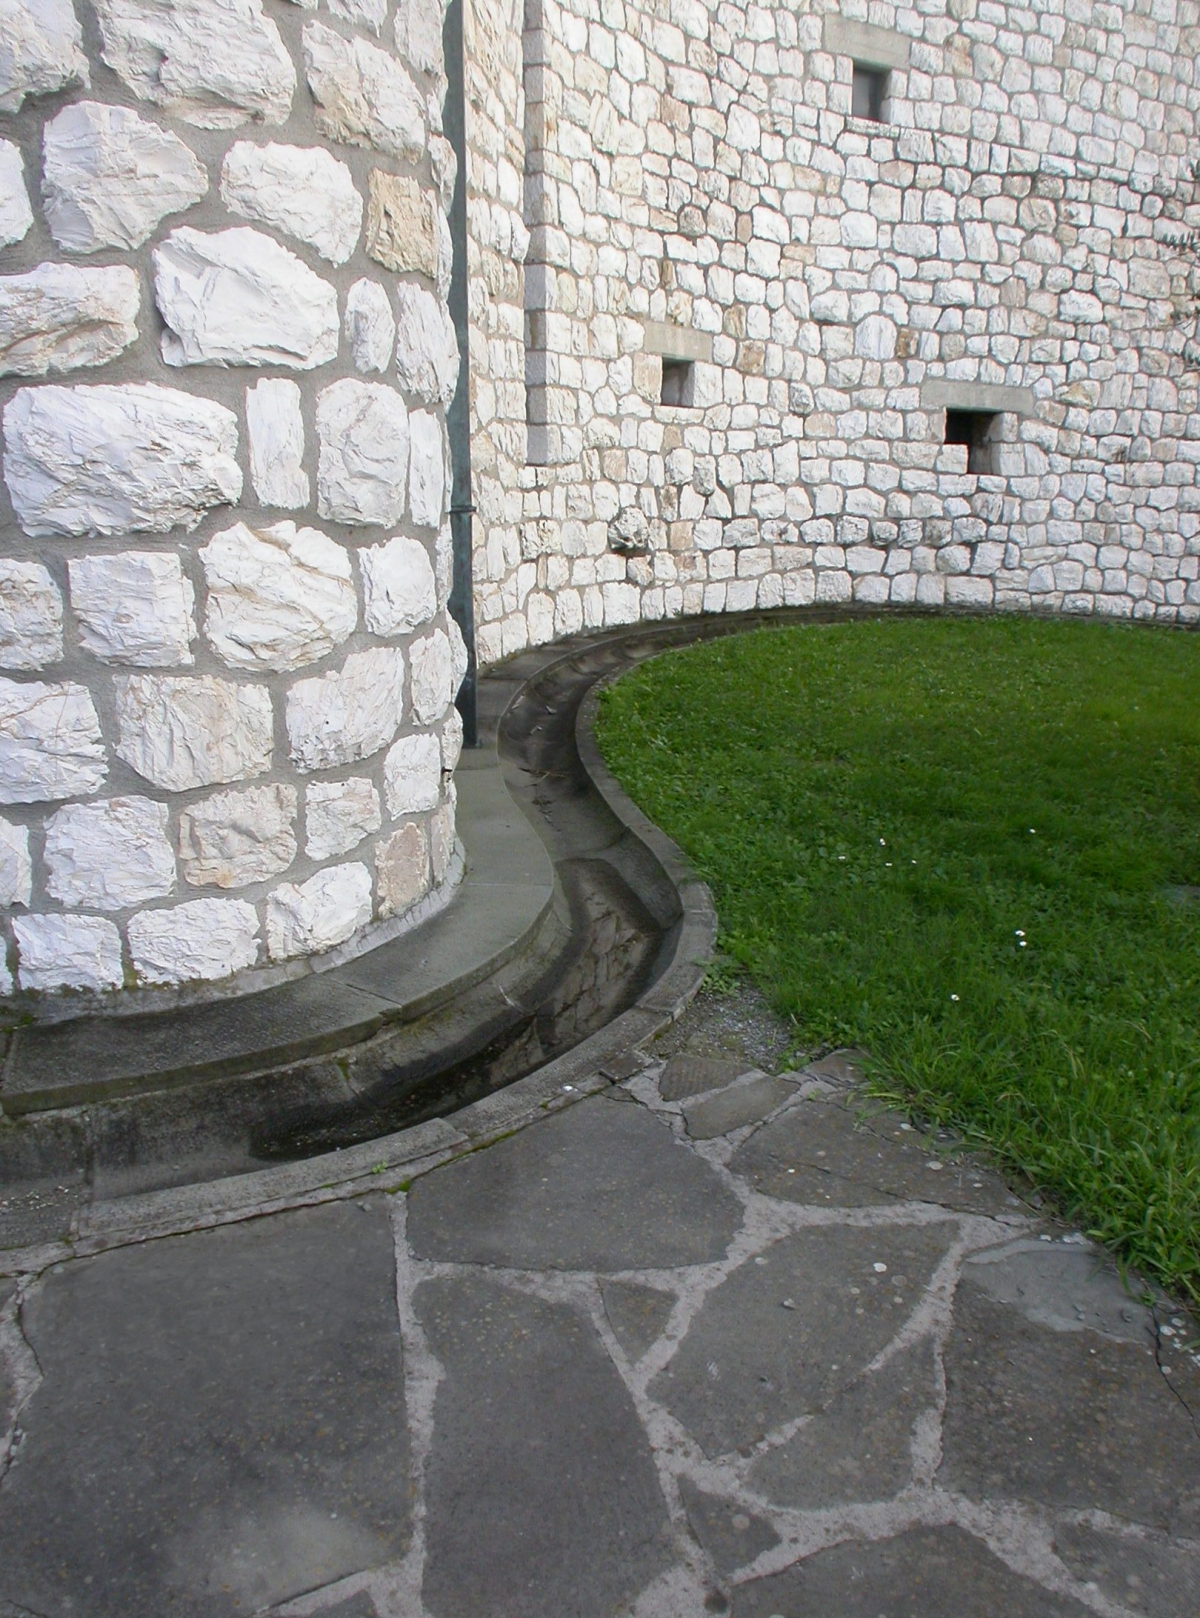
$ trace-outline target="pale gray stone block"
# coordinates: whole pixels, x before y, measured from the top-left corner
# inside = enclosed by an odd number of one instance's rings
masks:
[[[29,272],[0,278],[0,374],[33,377],[102,365],[117,356],[136,340],[141,287],[135,270],[126,266],[87,268],[45,262]]]
[[[346,940],[372,919],[372,881],[367,867],[359,863],[346,863],[320,872],[301,885],[283,883],[267,898],[266,931],[268,951],[274,960],[322,952]]]
[[[82,33],[71,0],[0,0],[0,112],[11,113],[19,111],[26,96],[44,95],[78,84],[86,86],[90,82],[88,64],[82,48]]]
[[[379,913],[382,918],[406,912],[428,892],[431,882],[428,837],[422,825],[409,821],[380,842],[375,851],[376,883]]]
[[[438,223],[442,216],[433,193],[424,189],[411,176],[397,176],[373,168],[369,176],[366,227],[366,251],[376,262],[397,273],[416,272],[439,282],[439,292],[447,290],[441,286],[441,245]]]
[[[306,370],[328,362],[337,356],[340,334],[336,291],[290,251],[259,231],[242,226],[210,234],[186,226],[178,228],[153,254],[156,300],[166,326],[162,336],[162,356],[168,365],[280,365]]]
[[[192,664],[191,642],[197,634],[193,619],[194,591],[177,554],[164,552],[125,552],[69,559],[68,564],[71,604],[78,622],[81,646],[103,661],[125,663],[140,667],[168,667]]]
[[[378,150],[389,155],[416,160],[423,154],[425,139],[425,109],[421,98],[404,67],[387,53],[361,39],[347,39],[317,21],[304,25],[303,43],[308,83],[316,104],[317,128],[333,139]]]
[[[379,546],[366,548],[358,554],[364,587],[366,627],[374,634],[388,636],[411,631],[432,618],[437,609],[437,594],[434,572],[425,546],[415,539],[399,536]]]
[[[367,29],[378,35],[386,19],[388,0],[323,0],[330,14],[353,25]]]
[[[165,532],[178,524],[191,529],[210,507],[239,499],[243,478],[237,462],[237,420],[232,412],[212,401],[147,383],[69,387],[51,385],[18,391],[4,409],[4,477],[21,525],[29,535],[104,535],[140,531]]]
[[[345,317],[345,333],[356,370],[363,373],[385,372],[391,361],[396,334],[396,323],[384,288],[367,277],[354,282],[347,295]]]
[[[190,207],[207,193],[210,183],[205,169],[181,138],[124,107],[88,101],[68,105],[45,127],[43,138],[44,162],[43,189],[47,222],[60,249],[87,254],[106,247],[132,249],[143,244],[163,217]]]
[[[409,651],[411,678],[410,684],[412,711],[420,724],[434,725],[443,718],[454,697],[454,655],[449,638],[440,629],[412,643]]]
[[[410,509],[413,521],[420,526],[440,527],[444,515],[446,475],[446,453],[444,427],[440,418],[426,411],[414,411],[409,419],[411,446],[409,485]]]
[[[39,563],[7,559],[0,561],[0,667],[34,671],[62,657],[62,598],[48,571]]]
[[[273,743],[272,705],[266,688],[255,685],[238,685],[210,676],[162,676],[146,674],[117,678],[115,688],[119,736],[116,753],[145,779],[171,792],[258,776],[270,767]]]
[[[343,781],[310,783],[306,793],[306,851],[310,858],[320,860],[348,852],[370,834],[378,830],[382,823],[378,793],[370,779],[353,777]]]
[[[227,152],[222,171],[220,195],[231,212],[262,223],[302,240],[335,265],[343,264],[352,254],[362,228],[363,203],[347,166],[326,150],[277,144],[259,145],[241,140]]]
[[[50,991],[59,989],[106,990],[122,987],[123,973],[120,936],[114,923],[98,917],[52,914],[17,916],[13,923],[18,948],[18,977],[22,989]]]
[[[379,647],[348,655],[342,667],[318,677],[297,681],[287,693],[286,718],[292,759],[302,770],[313,771],[353,763],[379,751],[392,740],[402,715],[405,660],[400,648]]]
[[[9,141],[0,139],[0,247],[12,245],[23,240],[33,222],[33,216],[29,201],[20,149]]]
[[[46,821],[44,858],[48,869],[47,892],[66,906],[105,910],[120,910],[170,893],[175,886],[175,859],[167,836],[168,806],[144,797],[124,796],[91,803],[66,805]]]
[[[207,581],[206,635],[220,658],[238,669],[290,671],[323,658],[355,630],[358,614],[348,551],[319,531],[287,521],[255,531],[242,522],[217,534],[199,553]]]
[[[385,796],[389,815],[393,818],[435,809],[441,800],[441,775],[442,761],[440,743],[435,735],[426,732],[402,737],[393,744],[385,758],[384,771]]]
[[[316,418],[319,439],[318,482],[318,509],[321,516],[353,524],[393,524],[404,514],[410,435],[408,413],[398,392],[384,384],[363,382],[348,377],[329,386],[318,396]]]
[[[396,287],[397,313],[396,366],[402,387],[424,400],[448,403],[453,396],[457,382],[460,362],[456,335],[445,304],[428,291],[412,283],[401,283]]]
[[[107,776],[107,756],[93,700],[86,688],[77,684],[18,683],[0,679],[0,803],[29,803],[97,792]]]
[[[460,759],[463,743],[463,721],[456,707],[452,707],[448,710],[442,731],[442,764],[443,776],[451,779]]]
[[[445,876],[453,856],[455,842],[456,791],[453,782],[447,785],[445,799],[429,821],[430,862],[432,879],[435,884],[441,882]]]
[[[394,24],[396,48],[409,63],[420,71],[441,75],[444,71],[443,40],[444,0],[398,0]]]
[[[180,814],[179,845],[184,879],[193,886],[241,887],[277,875],[288,868],[296,856],[297,845],[294,831],[298,800],[295,788],[280,783],[222,791],[184,809]]]
[[[186,902],[171,908],[144,911],[132,918],[127,929],[132,962],[139,977],[149,984],[170,985],[196,980],[218,980],[255,964],[258,957],[258,919],[254,907],[240,900],[209,898]]]
[[[264,378],[246,392],[246,408],[251,480],[260,503],[268,506],[293,508],[308,505],[311,484],[304,468],[305,435],[299,385],[286,379]]]
[[[0,818],[0,904],[10,907],[16,905],[28,906],[31,900],[32,886],[32,864],[29,849],[28,828]]]

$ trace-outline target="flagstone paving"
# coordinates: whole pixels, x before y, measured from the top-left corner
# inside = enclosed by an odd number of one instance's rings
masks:
[[[392,1192],[302,1207],[55,1264],[0,1287],[0,1421],[13,1427],[0,1459],[0,1618],[220,1618],[245,1613],[339,1618],[992,1618],[1190,1618],[1200,1610],[1200,1364],[1187,1347],[1191,1326],[1163,1299],[1135,1299],[1100,1253],[977,1159],[863,1100],[850,1056],[778,1073],[782,1040],[762,1012],[703,997],[628,1079]]]

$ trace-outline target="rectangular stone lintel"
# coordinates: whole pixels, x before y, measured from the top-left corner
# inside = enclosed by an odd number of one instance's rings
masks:
[[[908,37],[893,30],[851,20],[835,14],[826,14],[824,26],[824,49],[834,54],[847,56],[864,66],[882,69],[904,69],[909,65],[911,41]]]
[[[645,321],[643,327],[643,351],[676,360],[706,363],[712,362],[713,339],[711,334],[665,322],[655,321]]]
[[[927,410],[948,409],[984,412],[1009,412],[1026,416],[1034,414],[1035,402],[1032,389],[1021,387],[990,383],[932,378],[921,383],[921,406]]]

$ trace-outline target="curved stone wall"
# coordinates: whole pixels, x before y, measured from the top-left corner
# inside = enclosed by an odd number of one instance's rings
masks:
[[[3,992],[172,986],[298,962],[338,945],[353,948],[424,901],[454,866],[454,772],[461,732],[451,701],[465,664],[461,641],[445,610],[450,580],[445,412],[459,364],[446,306],[453,156],[440,131],[445,89],[438,0],[9,0],[0,0],[0,382],[4,446],[0,554],[0,894],[4,912]]]

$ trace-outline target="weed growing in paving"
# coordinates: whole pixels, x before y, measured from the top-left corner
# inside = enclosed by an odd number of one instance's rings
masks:
[[[724,952],[747,967],[807,1046],[853,1044],[870,1052],[875,1079],[936,1119],[989,1142],[1127,1261],[1200,1298],[1200,639],[1183,632],[1065,621],[907,618],[772,629],[669,653],[628,675],[604,696],[598,736],[609,764],[641,806],[682,845],[715,892]]]

